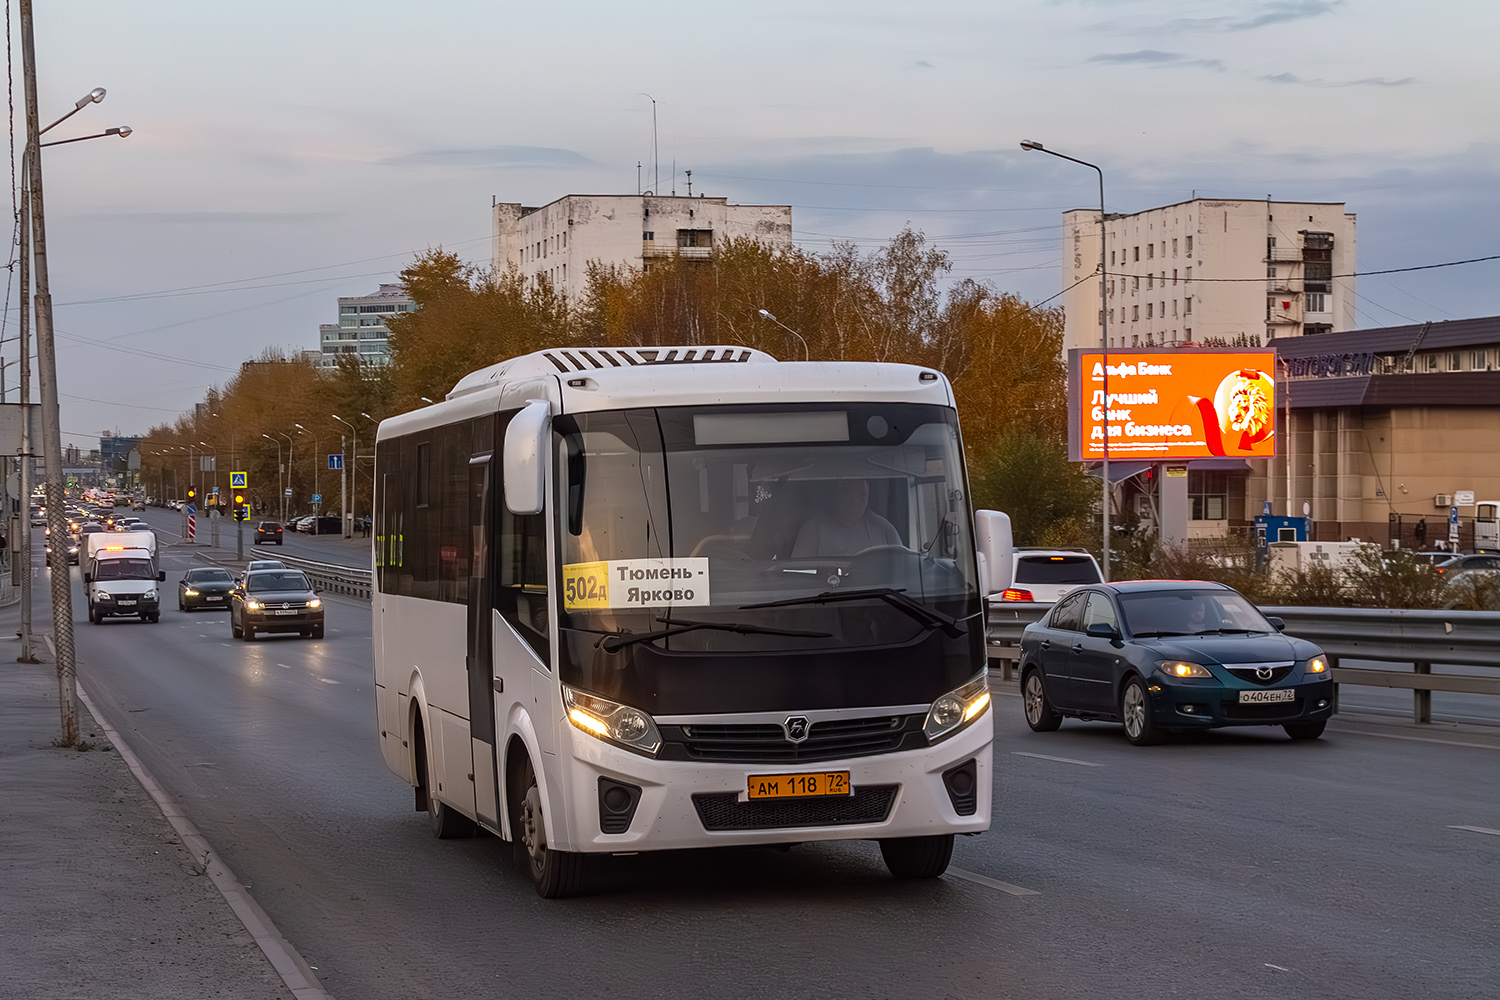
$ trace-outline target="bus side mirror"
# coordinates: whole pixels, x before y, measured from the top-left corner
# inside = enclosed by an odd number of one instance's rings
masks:
[[[544,508],[544,462],[546,436],[550,426],[551,406],[547,400],[531,400],[510,422],[505,432],[502,469],[506,507],[514,514],[529,515],[540,513]]]
[[[980,557],[982,597],[1001,592],[1011,586],[1013,572],[1014,552],[1012,528],[1009,516],[1001,511],[979,510],[974,513],[976,549]]]

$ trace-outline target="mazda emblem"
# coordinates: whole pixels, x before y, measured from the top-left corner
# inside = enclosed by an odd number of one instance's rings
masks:
[[[1259,680],[1268,681],[1272,678],[1274,671],[1272,667],[1263,665],[1256,668],[1256,676]]]
[[[786,718],[782,725],[788,741],[795,744],[803,742],[808,738],[810,731],[810,724],[808,718],[797,716]]]

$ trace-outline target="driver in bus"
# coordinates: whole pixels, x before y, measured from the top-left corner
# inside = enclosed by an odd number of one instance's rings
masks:
[[[893,525],[884,518],[868,509],[870,491],[868,481],[862,478],[835,481],[831,487],[828,508],[809,519],[800,529],[792,550],[792,558],[828,556],[850,556],[879,545],[903,545],[902,540]]]

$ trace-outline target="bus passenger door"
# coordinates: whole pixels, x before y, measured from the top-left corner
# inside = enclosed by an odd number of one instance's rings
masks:
[[[472,458],[469,467],[468,505],[471,546],[468,587],[468,634],[466,662],[476,811],[480,820],[494,827],[499,827],[498,790],[495,745],[496,738],[494,676],[492,646],[493,618],[493,572],[488,543],[494,527],[491,499],[490,457]]]

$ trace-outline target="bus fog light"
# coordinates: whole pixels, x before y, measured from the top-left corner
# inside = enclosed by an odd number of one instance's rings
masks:
[[[991,702],[985,671],[978,676],[959,688],[940,697],[933,702],[924,725],[924,733],[930,742],[935,742],[948,736],[962,728],[974,719],[982,715]]]
[[[661,747],[662,739],[654,721],[647,713],[638,709],[574,689],[564,684],[562,688],[569,721],[579,730],[597,738],[636,752],[654,756]]]

